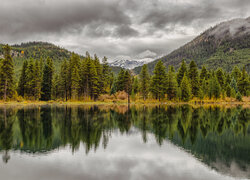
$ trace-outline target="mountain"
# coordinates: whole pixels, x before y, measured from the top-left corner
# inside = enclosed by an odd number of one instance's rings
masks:
[[[223,22],[207,30],[198,36],[190,42],[179,48],[175,50],[169,54],[148,64],[149,69],[152,73],[154,67],[158,60],[162,60],[165,66],[173,65],[176,69],[179,67],[182,60],[185,59],[188,64],[192,60],[194,60],[200,68],[203,64],[209,69],[216,69],[219,67],[221,67],[228,71],[232,70],[233,66],[237,65],[242,68],[244,65],[249,73],[250,69],[250,17],[244,19],[234,19],[229,21]],[[140,71],[141,67],[137,67],[132,70],[138,74]]]
[[[111,65],[109,66],[114,66],[121,67],[127,69],[132,69],[136,67],[141,66],[148,63],[152,62],[157,56],[157,54],[156,53],[149,50],[146,50],[137,55],[133,57],[127,56],[119,56],[115,57],[113,61],[109,63]]]

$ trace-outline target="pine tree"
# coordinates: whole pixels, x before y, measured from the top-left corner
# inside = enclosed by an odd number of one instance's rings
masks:
[[[226,87],[226,95],[227,97],[231,97],[231,92],[232,90],[230,86],[228,84]]]
[[[68,79],[69,81],[68,74],[69,76],[68,69],[69,71],[68,67],[68,63],[66,59],[65,58],[62,64],[61,64],[59,80],[60,82],[60,88],[59,88],[63,98],[65,98],[66,102],[68,99],[68,88],[69,90],[68,83]]]
[[[236,94],[238,91],[238,86],[236,81],[234,77],[232,77],[232,79],[230,83],[231,88],[235,91]]]
[[[148,68],[146,64],[143,65],[139,78],[140,76],[140,91],[143,97],[144,102],[148,96],[149,90],[150,77],[148,72]]]
[[[60,98],[60,79],[58,74],[56,74],[53,76],[52,85],[52,99],[56,100],[56,99]]]
[[[241,72],[238,66],[234,66],[233,71],[232,69],[231,75],[236,81],[236,83],[241,76]]]
[[[116,90],[119,91],[123,91],[125,88],[125,84],[124,86],[125,78],[124,80],[125,76],[125,72],[124,69],[121,69],[118,75],[116,83]]]
[[[152,93],[155,97],[157,99],[160,101],[164,97],[166,90],[166,74],[165,67],[160,59],[156,65],[154,69],[154,75],[153,75],[151,84],[151,88],[150,88]]]
[[[177,80],[179,87],[180,85],[185,73],[187,73],[187,68],[186,63],[183,59],[181,66],[178,71],[177,76]]]
[[[100,93],[99,92],[98,77],[95,66],[93,61],[90,61],[89,68],[89,81],[88,79],[90,91],[90,95],[92,99],[96,100]]]
[[[197,97],[198,96],[199,86],[199,78],[198,69],[196,63],[193,61],[192,60],[189,66],[189,70],[188,73],[190,81],[191,86],[192,94]]]
[[[185,73],[180,86],[181,92],[181,100],[185,102],[188,102],[190,100],[191,96],[191,91],[190,84],[186,75],[186,73]]]
[[[124,89],[128,96],[128,104],[130,104],[130,97],[132,90],[132,84],[130,72],[127,70],[126,72],[125,70],[124,79]]]
[[[2,59],[0,69],[0,98],[3,98],[5,102],[6,101],[8,97],[8,99],[12,98],[14,93],[14,69],[13,60],[10,54],[11,48],[8,44],[3,47],[4,53],[4,59]]]
[[[225,87],[225,77],[222,69],[220,67],[216,72],[217,79],[220,85],[221,89],[224,89]]]
[[[45,64],[43,72],[43,76],[41,92],[41,100],[46,101],[51,100],[52,90],[52,86],[53,72],[54,72],[53,68],[53,64],[52,59],[48,58],[47,59],[46,64]]]
[[[36,60],[34,66],[34,75],[33,73],[34,79],[34,96],[35,100],[39,100],[41,96],[41,83],[42,79],[41,78],[40,65],[38,61],[39,60]]]
[[[104,55],[104,57],[102,61],[103,66],[102,70],[102,74],[103,88],[103,93],[109,93],[110,89],[111,89],[111,85],[113,84],[113,77],[112,77],[113,75],[111,69],[108,64],[107,59]]]
[[[137,77],[134,77],[132,82],[133,82],[132,86],[132,90],[134,94],[137,94],[139,90],[139,82]]]
[[[202,66],[202,69],[200,75],[200,84],[202,84],[203,79],[207,80],[208,78],[207,70],[205,66]]]
[[[244,67],[241,74],[242,74],[238,81],[238,87],[239,91],[243,96],[247,96],[247,93],[250,89],[250,85],[248,75],[245,69],[245,67]]]
[[[20,77],[18,85],[18,94],[23,97],[24,97],[24,95],[26,91],[25,89],[27,80],[27,74],[26,74],[28,66],[28,62],[26,59],[23,63],[23,64]]]
[[[220,98],[221,90],[220,84],[219,83],[217,79],[217,77],[213,76],[210,78],[209,85],[209,98],[211,99],[213,97],[216,99]]]
[[[174,71],[173,66],[169,66],[169,70],[167,76],[166,85],[167,89],[166,90],[168,99],[171,100],[175,98],[176,98],[177,94],[178,83],[177,82]]]

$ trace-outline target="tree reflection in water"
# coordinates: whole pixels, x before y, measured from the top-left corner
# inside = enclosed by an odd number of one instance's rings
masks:
[[[81,143],[85,146],[86,155],[91,150],[96,150],[100,147],[106,148],[112,135],[114,136],[117,131],[124,135],[132,133],[141,133],[143,142],[147,143],[147,133],[154,134],[156,142],[160,145],[166,140],[170,140],[174,144],[190,152],[199,159],[210,166],[216,168],[214,165],[218,160],[228,166],[235,161],[243,171],[250,162],[250,132],[249,125],[250,109],[239,106],[230,108],[213,106],[203,107],[193,107],[189,105],[175,106],[75,106],[52,106],[33,106],[13,108],[14,107],[4,107],[0,108],[0,149],[3,161],[7,163],[10,158],[9,150],[19,150],[26,153],[41,153],[48,152],[60,147],[70,146],[73,152],[77,151]]]

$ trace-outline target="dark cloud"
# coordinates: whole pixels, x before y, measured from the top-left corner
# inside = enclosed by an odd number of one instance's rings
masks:
[[[222,21],[242,17],[250,16],[250,0],[143,0],[75,0],[13,0],[1,2],[0,11],[0,41],[3,43],[19,43],[25,41],[33,41],[38,40],[51,42],[82,54],[87,50],[102,56],[105,55],[111,58],[118,55],[133,55],[149,49],[160,54],[166,54],[182,45],[206,29]]]

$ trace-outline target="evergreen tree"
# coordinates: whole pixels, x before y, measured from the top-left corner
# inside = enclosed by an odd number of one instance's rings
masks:
[[[238,91],[238,86],[236,81],[234,77],[232,77],[232,79],[230,83],[231,88],[235,91],[236,94]]]
[[[38,61],[39,60],[36,60],[34,66],[34,75],[33,73],[34,79],[34,96],[35,100],[39,100],[41,96],[41,83],[42,79],[41,78],[40,65]]]
[[[15,90],[14,89],[14,69],[13,60],[10,54],[11,48],[9,45],[5,45],[3,48],[4,52],[4,59],[2,59],[0,66],[0,98],[3,98],[5,102],[7,99],[8,98],[12,98]]]
[[[225,87],[225,77],[222,69],[220,67],[216,72],[217,79],[220,85],[221,89],[224,89]]]
[[[185,73],[180,86],[181,92],[181,100],[185,102],[188,102],[190,100],[191,96],[191,91],[190,84],[186,75],[186,73]]]
[[[230,86],[228,85],[227,84],[226,91],[226,95],[227,97],[231,97],[231,92],[232,90]]]
[[[102,70],[102,74],[103,88],[103,93],[108,93],[110,91],[111,87],[111,86],[113,83],[113,77],[112,77],[113,75],[111,69],[108,64],[107,59],[104,55],[104,57],[102,61],[103,66]]]
[[[118,75],[116,83],[116,90],[119,91],[123,91],[125,88],[125,82],[124,84],[125,80],[125,73],[124,69],[121,69]]]
[[[187,69],[186,62],[183,60],[181,65],[178,71],[177,76],[177,80],[179,87],[180,85],[185,73],[187,73]]]
[[[134,77],[133,79],[132,92],[135,94],[137,94],[139,90],[139,82],[137,77]]]
[[[146,64],[143,65],[139,78],[140,76],[140,91],[143,97],[144,102],[148,96],[149,90],[150,77],[148,72],[148,68]]]
[[[55,74],[52,81],[52,99],[56,100],[56,99],[60,98],[60,79],[58,74]]]
[[[233,71],[232,69],[231,75],[236,81],[236,83],[241,76],[241,72],[238,66],[234,66]]]
[[[132,90],[132,84],[130,72],[127,70],[126,72],[125,70],[124,79],[124,89],[128,96],[128,105],[130,102],[130,97]]]
[[[69,74],[68,71],[69,70],[68,67],[68,63],[66,59],[65,58],[62,64],[61,63],[60,74],[60,78],[59,76],[60,81],[60,85],[59,85],[60,87],[59,88],[63,98],[65,98],[66,102],[68,99],[68,88],[69,90],[68,83],[68,79],[69,81],[68,74]]]
[[[250,89],[250,85],[248,75],[245,69],[245,67],[244,67],[241,74],[242,74],[238,81],[238,87],[239,91],[243,96],[247,96],[247,93]]]
[[[153,95],[154,95],[156,99],[160,100],[165,97],[164,96],[166,91],[166,74],[165,67],[162,62],[160,59],[156,65],[154,69],[154,74],[152,78],[151,87],[151,91]]]
[[[220,98],[221,90],[220,85],[217,79],[217,77],[213,76],[210,78],[209,85],[209,98],[211,99],[213,97],[216,99]]]
[[[208,78],[207,70],[205,66],[202,66],[202,69],[200,75],[200,84],[202,84],[203,79],[207,80]]]
[[[41,100],[46,101],[51,100],[52,91],[52,87],[53,71],[54,71],[53,68],[53,64],[52,59],[48,58],[47,59],[46,64],[45,64],[43,72],[43,76],[41,92]]]
[[[166,90],[168,99],[171,100],[175,98],[176,98],[177,94],[178,83],[177,82],[174,71],[173,66],[169,66],[169,70],[167,76],[166,84],[167,86],[166,85],[167,89]]]
[[[197,97],[198,96],[199,86],[199,78],[198,69],[196,63],[193,61],[192,60],[189,66],[189,71],[188,73],[191,85],[192,94]]]
[[[23,64],[20,77],[19,79],[18,88],[18,94],[23,97],[24,97],[24,94],[26,90],[25,90],[27,78],[27,74],[26,74],[28,66],[28,62],[26,59],[23,63]]]

